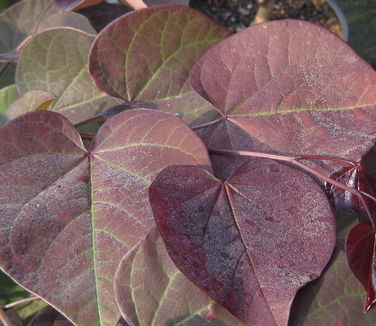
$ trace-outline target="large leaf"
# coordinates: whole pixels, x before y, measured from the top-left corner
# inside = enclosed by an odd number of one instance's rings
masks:
[[[0,117],[14,100],[16,100],[18,96],[18,93],[15,85],[11,85],[0,89]]]
[[[199,319],[198,325],[225,325],[230,326],[241,325],[241,323],[223,308],[211,300],[207,295],[184,276],[175,266],[168,254],[157,230],[153,229],[144,240],[130,250],[124,257],[118,267],[114,283],[116,298],[122,315],[134,326],[148,326],[171,325],[176,326],[193,325],[193,319]],[[213,315],[211,322],[205,317],[209,312]],[[186,320],[191,320],[189,324]]]
[[[197,92],[216,106],[224,119],[233,123],[250,134],[255,143],[253,149],[262,151],[266,145],[273,151],[298,154],[334,155],[357,161],[374,143],[374,123],[376,111],[376,72],[356,55],[349,47],[333,34],[322,28],[307,22],[285,20],[270,22],[254,26],[234,35],[211,48],[193,69],[191,76],[192,85]],[[214,131],[207,130],[208,138]],[[336,166],[332,161],[329,166]]]
[[[93,150],[88,153],[84,147],[78,133],[67,119],[57,113],[49,111],[36,111],[11,121],[0,128],[0,210],[2,218],[0,222],[0,266],[5,272],[30,291],[39,295],[77,325],[115,325],[120,316],[114,298],[112,282],[116,267],[127,250],[137,243],[155,225],[148,198],[148,188],[154,176],[165,167],[174,164],[210,165],[208,155],[201,141],[180,119],[160,112],[145,110],[132,110],[115,116],[107,121],[98,132]]]
[[[21,94],[31,90],[44,90],[55,94],[57,98],[51,109],[65,115],[73,124],[91,117],[116,104],[117,100],[99,91],[92,82],[87,70],[87,56],[94,37],[78,30],[67,28],[56,28],[47,30],[38,34],[26,45],[21,54],[18,65],[16,75],[16,82],[18,90]]]
[[[249,325],[287,325],[291,303],[297,290],[308,282],[318,277],[331,256],[335,240],[335,231],[333,215],[325,194],[313,180],[303,173],[281,164],[266,160],[256,159],[240,167],[233,176],[222,183],[208,172],[197,167],[176,166],[167,168],[160,173],[150,187],[150,199],[157,224],[170,256],[181,271],[191,280],[236,316],[243,320]]]
[[[189,123],[197,119],[204,113],[213,109],[211,105],[198,96],[189,85],[188,78],[189,72],[197,60],[214,44],[227,37],[229,33],[226,29],[195,10],[181,6],[168,5],[143,9],[132,12],[115,21],[104,29],[98,36],[93,45],[89,61],[90,71],[99,88],[111,95],[135,102],[156,102],[157,107],[164,111],[179,114]],[[195,105],[188,105],[189,101],[196,101]]]

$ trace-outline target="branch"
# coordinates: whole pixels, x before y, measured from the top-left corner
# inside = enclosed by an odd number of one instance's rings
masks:
[[[38,300],[41,298],[37,296],[33,296],[31,297],[25,298],[11,303],[6,305],[2,307],[4,310],[12,308],[20,304],[26,303],[32,301]]]
[[[255,17],[251,25],[253,25],[265,22],[270,20],[271,14],[272,16],[272,11],[275,0],[257,0],[257,2],[259,5],[259,7]]]
[[[309,156],[305,155],[301,156],[292,156],[272,154],[265,153],[259,152],[245,151],[225,150],[220,150],[208,149],[210,153],[228,155],[236,155],[252,157],[265,158],[274,160],[279,161],[287,162],[300,168],[305,171],[310,173],[316,177],[329,183],[339,188],[349,192],[354,195],[358,197],[363,205],[371,224],[373,228],[376,228],[373,221],[372,216],[366,203],[363,197],[364,196],[376,202],[376,198],[371,195],[357,190],[330,178],[322,173],[317,171],[298,160],[303,159],[311,158],[316,159],[318,158],[323,159],[336,160],[342,162],[347,162],[348,164],[352,164],[356,162],[354,162],[343,159],[337,159],[332,157],[316,156]]]

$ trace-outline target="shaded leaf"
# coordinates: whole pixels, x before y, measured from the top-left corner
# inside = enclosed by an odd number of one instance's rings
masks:
[[[283,20],[256,25],[234,35],[211,48],[194,67],[191,74],[191,82],[194,89],[201,95],[217,107],[223,117],[241,128],[252,136],[256,143],[252,150],[263,150],[265,144],[274,151],[287,153],[338,156],[357,161],[373,146],[375,136],[373,135],[376,103],[376,72],[342,41],[326,30],[311,23],[289,20]],[[341,165],[332,161],[327,163],[327,170],[331,171],[333,167],[339,168]]]
[[[64,10],[71,10],[83,7],[91,6],[101,2],[104,0],[54,0],[56,5],[61,9]]]
[[[116,115],[106,121],[97,133],[93,150],[89,154],[83,146],[80,136],[68,120],[53,111],[36,111],[17,118],[0,127],[0,208],[2,219],[0,233],[0,267],[27,289],[40,296],[77,325],[115,325],[120,316],[114,297],[112,283],[116,268],[125,252],[134,245],[155,225],[148,198],[148,188],[153,178],[161,169],[173,164],[188,164],[209,166],[210,162],[205,148],[199,138],[180,119],[160,112],[147,110],[133,110]]]
[[[359,281],[362,283],[367,292],[365,301],[364,312],[368,311],[373,303],[376,301],[375,288],[376,290],[375,278],[376,274],[375,257],[375,234],[376,232],[374,228],[367,224],[357,224],[350,232],[346,241],[346,254],[350,268]]]
[[[18,95],[17,89],[15,85],[11,85],[0,89],[0,118],[1,116],[9,106],[11,103],[17,99]]]
[[[117,18],[133,10],[126,6],[120,4],[116,4],[104,2],[99,3],[99,4],[81,9],[77,11],[86,16],[89,20],[91,24],[97,32],[101,31],[107,25]]]
[[[189,0],[144,0],[144,1],[147,6],[164,5],[170,4],[173,5],[180,5],[189,6]]]
[[[229,33],[225,27],[221,26],[199,12],[187,7],[169,5],[138,10],[128,14],[117,20],[105,28],[98,36],[93,44],[89,60],[89,69],[98,87],[109,94],[132,102],[161,102],[160,105],[154,104],[161,110],[178,114],[189,123],[193,121],[209,110],[214,109],[211,105],[195,94],[188,82],[188,74],[195,62],[214,44],[227,37]],[[180,106],[182,102],[196,101],[194,106]]]
[[[249,325],[287,325],[291,303],[298,289],[310,281],[318,277],[329,260],[333,250],[335,239],[334,219],[326,196],[320,188],[310,177],[299,171],[278,163],[265,160],[255,159],[239,168],[236,173],[223,183],[207,172],[197,167],[176,166],[167,168],[160,173],[150,187],[150,199],[157,224],[169,254],[179,269],[191,280],[227,309]]]
[[[51,306],[46,306],[46,307],[39,311],[36,315],[30,322],[27,326],[73,326],[73,324],[69,321]]]
[[[11,326],[23,326],[23,322],[19,315],[14,311],[15,310],[10,309],[6,311],[5,312],[5,313],[7,317],[11,324]],[[4,326],[4,324],[3,324],[0,319],[0,326]]]
[[[91,44],[95,37],[75,29],[63,28],[57,28],[44,31],[35,36],[24,48],[20,57],[16,75],[16,82],[18,90],[21,94],[35,89],[48,91],[56,95],[56,99],[51,109],[60,113],[67,117],[72,123],[76,123],[91,117],[104,111],[117,103],[116,99],[112,98],[98,90],[92,82],[87,70],[87,57]],[[64,54],[69,52],[69,56]]]
[[[23,114],[37,110],[47,110],[52,104],[55,99],[55,95],[45,91],[37,90],[32,90],[34,91],[29,91],[25,93],[13,102],[8,108],[5,112],[3,119],[0,119],[0,124],[17,117]]]
[[[27,0],[23,0],[18,2],[0,14],[0,53],[12,52],[17,49],[22,42],[30,35],[34,34],[38,30],[38,26],[45,17],[58,12],[58,8],[54,4],[53,0],[35,0],[31,1]]]
[[[212,301],[207,295],[184,276],[175,266],[168,254],[157,230],[153,229],[144,240],[127,252],[117,268],[114,285],[117,302],[123,317],[135,326],[148,326],[169,325],[173,326],[194,325],[226,325],[230,326],[241,325],[239,321],[218,304]],[[208,310],[213,312],[215,322],[211,322],[204,316]],[[221,315],[219,321],[215,316]],[[226,320],[226,324],[218,323]]]
[[[300,290],[294,302],[289,325],[294,326],[357,326],[362,325],[367,326],[371,326],[375,325],[376,319],[376,309],[371,309],[368,313],[363,313],[364,301],[366,293],[361,284],[350,270],[344,250],[344,242],[350,229],[354,227],[356,223],[352,222],[350,226],[340,232],[337,238],[337,243],[335,252],[330,263],[322,277]]]
[[[7,63],[0,62],[0,70],[1,72],[4,68],[5,70],[6,71],[1,74],[0,83],[0,88],[2,88],[10,85],[15,83],[15,77],[14,79],[15,71],[15,65],[13,64],[7,65],[6,67]]]

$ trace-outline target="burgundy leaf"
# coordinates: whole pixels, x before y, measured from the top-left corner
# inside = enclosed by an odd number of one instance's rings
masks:
[[[333,250],[335,238],[334,219],[326,196],[320,188],[310,177],[299,171],[281,164],[266,160],[255,159],[239,168],[234,175],[222,183],[208,172],[197,167],[177,166],[167,168],[159,174],[149,189],[151,203],[158,227],[171,257],[177,266],[186,276],[237,317],[243,320],[249,325],[287,325],[290,307],[297,290],[308,282],[318,277],[327,263]]]
[[[263,143],[277,152],[300,154],[325,155],[339,156],[357,161],[373,146],[375,138],[373,133],[376,108],[376,72],[342,41],[333,34],[322,28],[310,23],[290,20],[270,22],[253,26],[234,35],[214,46],[200,59],[191,72],[191,84],[198,93],[216,106],[223,118],[232,122],[250,134],[257,144],[252,150],[263,150]],[[330,161],[327,165],[338,168],[340,165]]]
[[[143,238],[154,224],[152,213],[148,198],[148,189],[154,176],[162,169],[173,164],[190,164],[209,167],[210,163],[207,152],[201,141],[184,122],[177,118],[161,112],[146,110],[133,110],[121,113],[107,120],[98,132],[93,150],[88,153],[83,146],[79,134],[68,120],[55,112],[47,111],[33,112],[15,119],[0,127],[0,212],[2,217],[0,226],[0,268],[25,288],[40,296],[77,325],[114,326],[120,317],[114,297],[112,282],[116,268],[125,252]]]
[[[364,311],[368,311],[372,305],[376,300],[375,290],[376,288],[376,276],[375,253],[375,230],[369,224],[358,224],[349,233],[346,243],[346,253],[349,264],[352,271],[365,288],[367,292],[365,302]]]
[[[178,114],[189,123],[201,117],[205,112],[213,110],[213,106],[195,93],[189,84],[189,72],[198,59],[214,44],[227,37],[229,33],[226,28],[216,23],[196,10],[183,6],[168,5],[147,8],[134,11],[118,19],[106,27],[98,36],[93,44],[89,59],[89,68],[94,80],[99,88],[112,96],[119,97],[131,102],[151,102],[162,111]]]

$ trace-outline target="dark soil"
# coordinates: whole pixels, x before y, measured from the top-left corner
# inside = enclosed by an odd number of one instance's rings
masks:
[[[305,20],[316,23],[327,28],[338,35],[342,37],[342,29],[338,19],[335,13],[328,3],[324,0],[276,0],[272,11],[271,20],[285,19],[288,18]],[[201,11],[229,28],[231,32],[237,32],[249,26],[254,19],[258,8],[257,0],[190,0],[190,6]]]

